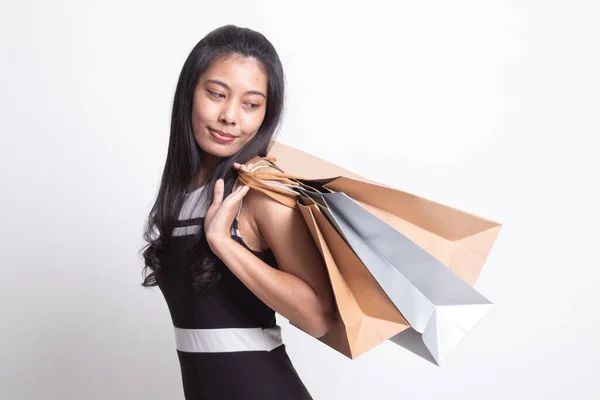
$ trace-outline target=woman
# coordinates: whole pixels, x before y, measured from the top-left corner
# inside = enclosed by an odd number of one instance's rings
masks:
[[[238,170],[253,157],[266,155],[282,116],[284,92],[284,77],[281,62],[272,44],[261,33],[229,25],[212,31],[195,46],[183,66],[177,86],[173,106],[168,153],[157,199],[150,213],[145,235],[148,244],[143,252],[146,264],[144,286],[158,286],[165,297],[175,329],[175,338],[186,399],[311,399],[288,357],[275,317],[277,311],[291,323],[317,339],[327,332],[332,316],[332,297],[324,266],[300,213],[238,183]]]

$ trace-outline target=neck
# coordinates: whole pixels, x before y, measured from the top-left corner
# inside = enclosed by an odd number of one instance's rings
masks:
[[[219,161],[219,158],[211,154],[203,153],[202,161],[203,165],[198,178],[197,187],[200,187],[206,185],[210,179]]]

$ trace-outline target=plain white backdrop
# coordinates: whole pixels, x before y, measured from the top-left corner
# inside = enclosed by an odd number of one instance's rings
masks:
[[[303,149],[367,177],[505,224],[475,287],[496,305],[440,368],[388,341],[352,362],[279,319],[291,359],[316,399],[600,399],[599,288],[600,197],[599,193],[600,75],[600,8],[596,1],[312,2],[254,1],[2,1],[0,12],[0,215],[0,399],[183,399],[172,326],[166,305],[158,289],[140,288],[142,228],[157,190],[167,148],[171,101],[180,69],[191,48],[209,31],[228,22],[262,31],[278,49],[287,75],[287,110],[279,141]]]

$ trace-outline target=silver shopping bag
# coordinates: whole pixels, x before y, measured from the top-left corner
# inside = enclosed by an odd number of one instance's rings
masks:
[[[450,354],[488,311],[492,303],[441,262],[404,235],[364,208],[343,192],[320,193],[302,190],[303,195],[311,197],[319,206],[330,221],[364,264],[371,274],[414,330],[419,333],[425,346],[438,365]],[[414,343],[391,340],[410,349]],[[403,332],[399,335],[411,337]]]

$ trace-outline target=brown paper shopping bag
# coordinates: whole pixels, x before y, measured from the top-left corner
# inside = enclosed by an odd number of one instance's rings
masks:
[[[335,192],[343,192],[362,206],[405,235],[448,267],[470,285],[474,285],[501,228],[501,224],[473,215],[373,181],[305,152],[274,141],[268,155],[276,159],[279,167],[287,174],[327,182],[324,186]]]
[[[251,160],[247,165],[253,169],[252,173],[240,172],[240,180],[245,184],[264,193],[287,206],[299,209],[303,216],[309,230],[326,266],[336,305],[333,325],[326,335],[320,338],[320,341],[351,359],[355,358],[406,329],[409,325],[372,276],[361,261],[323,214],[318,206],[310,198],[296,195],[285,189],[285,184],[293,184],[290,180],[271,173],[261,173],[259,169],[261,166]],[[281,188],[276,187],[277,183],[283,184]]]

